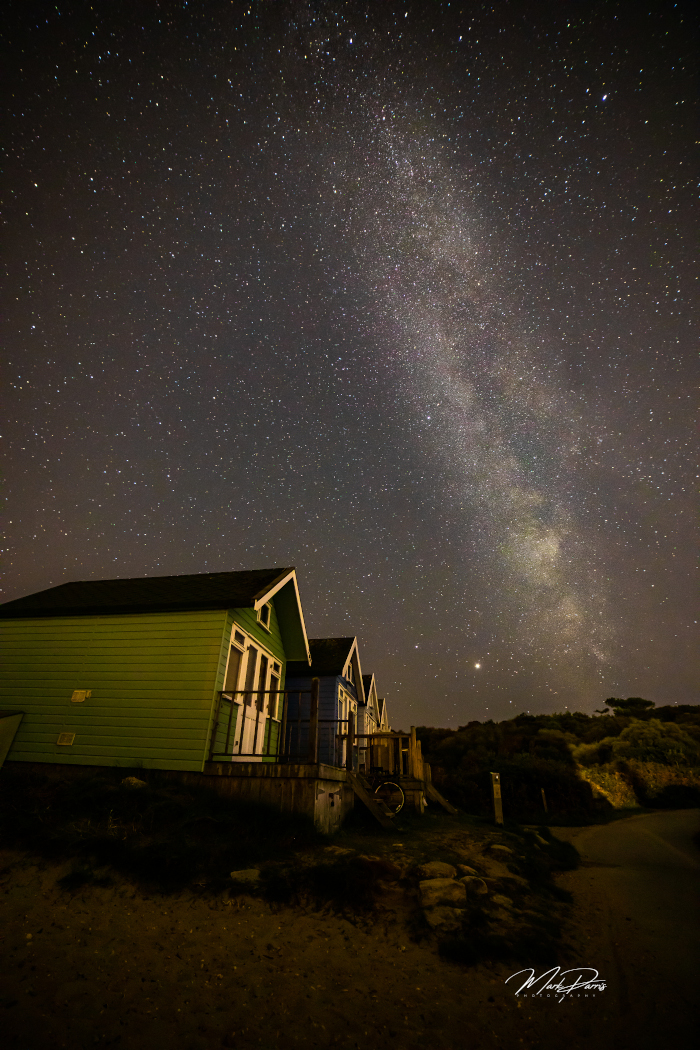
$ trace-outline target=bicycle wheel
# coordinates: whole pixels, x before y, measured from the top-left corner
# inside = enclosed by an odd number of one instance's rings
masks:
[[[386,781],[379,784],[375,789],[374,793],[377,798],[384,803],[388,810],[394,815],[398,814],[403,807],[405,800],[405,795],[403,790],[399,784],[390,781]]]

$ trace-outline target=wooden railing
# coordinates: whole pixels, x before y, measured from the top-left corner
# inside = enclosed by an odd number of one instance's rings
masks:
[[[319,678],[313,678],[309,690],[265,690],[221,691],[210,738],[209,761],[220,761],[264,759],[273,761],[317,764],[321,762],[355,772],[388,773],[394,776],[423,780],[429,775],[414,728],[409,733],[386,731],[357,734],[355,716],[351,712],[346,720],[319,718]],[[255,709],[255,723],[252,733],[252,750],[243,751],[243,733],[235,721],[251,710]],[[302,697],[309,697],[308,716],[302,717]]]

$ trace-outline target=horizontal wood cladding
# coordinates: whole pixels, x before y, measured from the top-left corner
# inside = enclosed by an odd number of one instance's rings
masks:
[[[222,666],[230,633],[231,616],[224,610],[154,614],[150,613],[10,620],[0,623],[0,708],[26,712],[7,760],[114,765],[200,770],[205,757],[213,700],[223,674]],[[72,692],[89,689],[93,694],[82,703],[71,703]],[[66,746],[56,744],[58,733],[76,733],[73,744]]]
[[[271,615],[269,631],[258,622],[255,610],[248,608],[236,609],[233,615],[236,623],[263,647],[271,652],[278,661],[284,662],[285,655],[273,598],[271,605]]]
[[[169,753],[164,758],[155,756],[137,760],[129,755],[106,757],[100,753],[93,754],[76,752],[74,747],[57,748],[55,756],[37,756],[24,758],[12,756],[13,760],[41,764],[49,763],[57,765],[71,766],[115,767],[124,769],[125,773],[138,773],[139,768],[146,769],[186,771],[198,772],[202,762],[193,762],[191,757],[179,758]]]

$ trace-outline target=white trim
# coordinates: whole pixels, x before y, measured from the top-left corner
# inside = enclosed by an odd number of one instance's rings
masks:
[[[272,608],[271,599],[262,604],[256,611],[257,622],[261,628],[271,634]],[[268,608],[269,612],[267,625],[262,621],[262,610]]]
[[[357,701],[361,703],[366,703],[364,690],[364,686],[361,665],[359,655],[358,638],[354,637],[350,650],[345,662],[343,669],[342,677],[349,681],[345,673],[348,666],[352,664],[353,658],[355,659],[354,674],[356,680],[352,681],[357,697]]]
[[[311,657],[308,636],[305,624],[295,569],[291,569],[287,574],[262,593],[259,597],[254,600],[253,607],[256,612],[265,604],[273,598],[275,594],[291,581],[294,586],[298,610],[307,657],[310,665]]]

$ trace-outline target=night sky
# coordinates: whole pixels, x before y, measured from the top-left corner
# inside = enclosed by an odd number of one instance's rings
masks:
[[[364,672],[375,671],[394,728],[568,709],[591,711],[609,696],[639,695],[658,702],[698,702],[694,628],[691,390],[696,385],[694,297],[696,46],[685,8],[672,3],[420,3],[259,0],[252,3],[9,3],[2,28],[9,100],[4,119],[4,229],[5,489],[8,505],[3,601],[70,580],[297,566],[309,636],[359,635]]]

